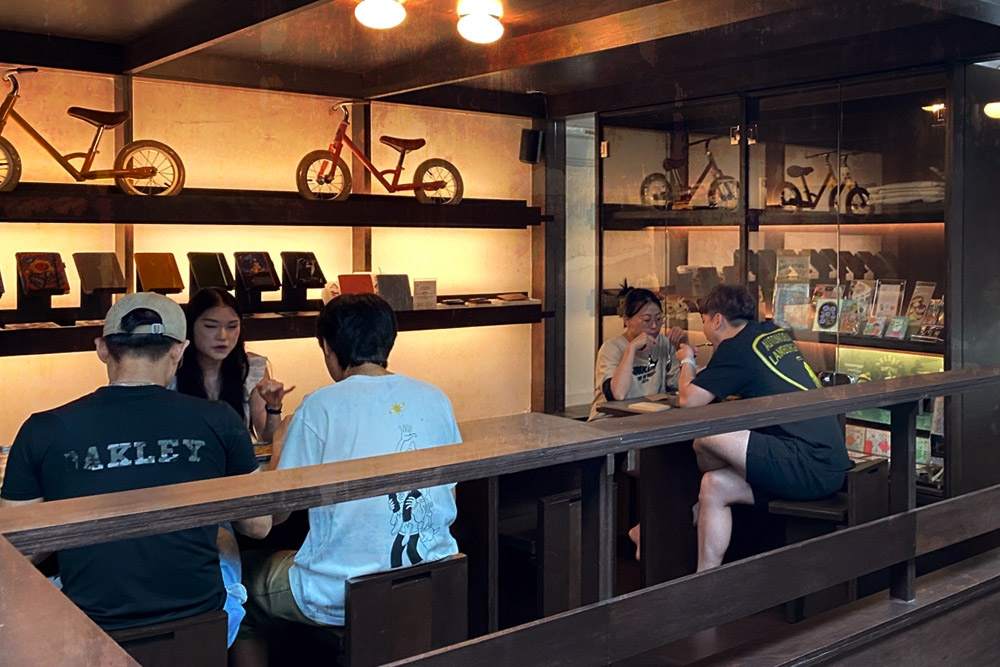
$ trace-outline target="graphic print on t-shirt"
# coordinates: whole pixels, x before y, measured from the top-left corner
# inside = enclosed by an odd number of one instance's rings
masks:
[[[390,532],[395,536],[392,544],[390,556],[390,566],[395,569],[404,566],[403,558],[404,550],[410,566],[422,562],[423,558],[418,551],[419,541],[432,545],[437,530],[432,523],[434,507],[425,490],[415,489],[404,492],[390,493],[388,497],[391,514],[390,521]],[[413,451],[417,449],[417,436],[410,425],[400,425],[401,436],[396,448],[396,452]],[[402,413],[402,405],[396,404],[393,411],[397,414]]]
[[[645,364],[633,366],[632,373],[638,383],[644,384],[653,376],[656,370],[658,359],[655,355],[655,351],[651,350],[649,359]]]
[[[779,328],[760,335],[753,340],[752,349],[768,369],[790,384],[802,390],[818,387],[819,383],[815,374],[803,358],[799,349],[794,341],[784,329]]]

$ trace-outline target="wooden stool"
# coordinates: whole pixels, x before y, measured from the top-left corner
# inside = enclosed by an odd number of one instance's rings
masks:
[[[782,517],[782,531],[777,541],[782,545],[792,544],[835,531],[840,528],[854,526],[888,515],[888,459],[875,457],[869,459],[856,461],[854,467],[847,471],[843,490],[830,498],[814,501],[773,500],[768,505],[769,515]],[[850,581],[786,603],[786,619],[791,623],[857,599],[857,580]]]
[[[144,667],[173,667],[180,665],[187,667],[225,667],[227,663],[227,646],[228,614],[223,610],[217,610],[182,619],[134,628],[111,631],[107,633],[138,662]]]

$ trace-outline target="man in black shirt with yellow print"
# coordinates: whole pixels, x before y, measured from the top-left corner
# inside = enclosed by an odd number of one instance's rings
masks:
[[[699,572],[720,565],[729,544],[732,528],[731,504],[755,504],[764,506],[774,497],[798,500],[820,499],[836,492],[843,484],[845,471],[851,467],[840,425],[834,415],[757,429],[703,437],[693,442],[702,475],[697,513]],[[701,406],[732,395],[749,398],[817,388],[818,380],[788,332],[769,322],[756,322],[756,302],[744,286],[719,285],[701,303],[704,332],[714,349],[711,361],[699,374],[696,370],[694,349],[684,343],[676,353],[682,366],[678,384],[681,407]]]

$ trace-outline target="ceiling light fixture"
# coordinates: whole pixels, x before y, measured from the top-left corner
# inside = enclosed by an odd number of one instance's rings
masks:
[[[458,4],[458,32],[467,40],[475,43],[484,44],[495,42],[502,36],[504,29],[500,20],[503,15],[503,8],[500,0],[460,0]]]
[[[401,23],[406,17],[406,12],[400,0],[363,0],[355,8],[355,17],[364,26],[375,29],[387,29],[395,27]]]
[[[983,111],[986,116],[993,119],[1000,119],[1000,102],[992,102],[984,104]]]

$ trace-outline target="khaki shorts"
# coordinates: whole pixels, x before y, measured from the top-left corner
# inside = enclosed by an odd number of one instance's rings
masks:
[[[284,625],[290,622],[319,627],[328,627],[314,621],[303,614],[294,599],[290,585],[289,571],[297,551],[285,550],[276,552],[266,551],[250,551],[242,554],[243,583],[248,593],[248,600],[245,605],[246,615],[240,627],[239,636],[244,638],[258,636],[270,629]]]

